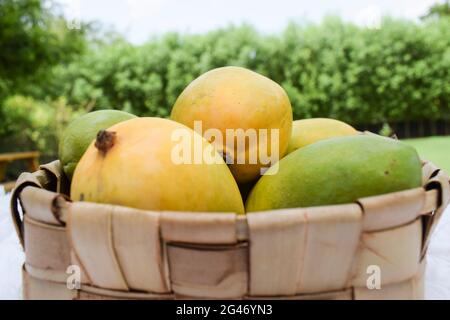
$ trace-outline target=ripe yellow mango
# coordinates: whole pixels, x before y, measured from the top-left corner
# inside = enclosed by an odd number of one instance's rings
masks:
[[[300,148],[319,141],[330,138],[344,136],[355,135],[359,132],[344,122],[338,120],[326,118],[312,118],[310,119],[297,120],[293,122],[292,135],[288,147],[287,153],[290,153]]]
[[[283,88],[270,79],[248,69],[237,67],[222,67],[205,73],[190,83],[179,96],[173,107],[170,118],[193,129],[196,121],[201,121],[202,130],[218,129],[224,138],[227,130],[256,130],[259,135],[266,128],[269,137],[266,141],[268,155],[272,156],[277,152],[279,158],[283,157],[287,150],[287,146],[291,135],[292,121],[292,108],[288,97]],[[253,145],[247,144],[244,149],[238,149],[237,139],[223,139],[219,142],[214,139],[217,149],[233,159],[230,168],[236,180],[240,183],[250,182],[259,177],[263,167],[267,168],[278,160],[265,164],[260,153],[267,151],[262,149],[263,144],[260,139]],[[244,159],[246,163],[239,163],[237,159],[239,155]],[[257,156],[256,161],[252,161],[251,155],[253,151]],[[279,132],[276,136],[272,128]],[[276,145],[277,150],[271,147]]]
[[[191,138],[199,139],[202,148],[211,147],[207,141],[185,126],[167,119],[155,118],[137,118],[117,124],[98,134],[96,140],[90,145],[78,164],[74,173],[71,188],[72,200],[112,204],[148,210],[192,211],[201,212],[229,212],[244,213],[243,203],[236,183],[229,169],[219,154],[212,153],[213,163],[177,163],[174,159],[174,152],[180,142],[173,138],[174,132],[181,132]]]

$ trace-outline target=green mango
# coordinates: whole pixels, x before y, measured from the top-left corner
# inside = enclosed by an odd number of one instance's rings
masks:
[[[330,139],[321,141],[296,150],[279,161],[278,167],[272,166],[253,188],[246,202],[246,211],[251,212],[285,208],[306,207],[350,203],[355,201],[359,198],[384,194],[414,188],[421,186],[421,161],[415,149],[407,144],[396,140],[375,135],[358,135]]]
[[[135,118],[136,116],[126,112],[117,110],[100,110],[85,114],[72,121],[64,131],[60,140],[58,154],[64,171],[68,179],[71,180],[76,167],[81,158],[91,143],[96,138],[97,134],[100,130],[106,129],[117,123]]]

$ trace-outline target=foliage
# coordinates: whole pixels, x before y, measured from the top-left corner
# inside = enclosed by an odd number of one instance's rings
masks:
[[[66,23],[62,16],[54,13],[55,10],[50,10],[51,2],[44,0],[0,0],[0,46],[1,50],[0,57],[0,101],[9,95],[24,91],[26,86],[30,89],[29,83],[44,86],[48,77],[48,68],[57,64],[66,63],[84,51],[86,47],[85,34],[90,29],[86,26],[80,31],[74,31],[67,28]]]
[[[22,77],[19,93],[33,98],[16,97],[8,99],[0,108],[0,145],[10,148],[17,145],[9,142],[15,140],[38,145],[39,149],[55,154],[55,140],[59,132],[52,121],[59,116],[58,103],[64,105],[64,112],[75,113],[97,109],[114,108],[128,111],[140,116],[168,116],[177,97],[189,82],[210,69],[227,65],[243,66],[265,75],[282,85],[290,96],[295,118],[322,117],[337,118],[354,125],[374,123],[386,123],[386,133],[390,123],[396,122],[438,119],[448,117],[450,110],[450,18],[428,19],[420,23],[385,18],[378,29],[360,27],[331,16],[318,25],[292,23],[279,35],[260,34],[248,25],[228,27],[200,35],[170,33],[152,39],[142,46],[134,46],[119,38],[106,43],[90,46],[89,50],[76,59],[69,57],[54,67],[45,67],[45,80],[33,81]],[[11,90],[13,76],[7,78],[0,76],[0,88]],[[37,118],[33,120],[34,108],[42,111],[43,124],[38,124]],[[5,59],[0,51],[0,59]]]
[[[81,30],[71,30],[66,26],[67,22],[50,0],[0,0],[0,152],[40,149],[47,155],[55,155],[58,136],[64,123],[76,110],[66,105],[65,98],[55,97],[38,101],[32,98],[42,96],[52,75],[51,69],[56,65],[64,65],[71,61],[87,50],[88,44],[87,36],[90,32],[90,26],[83,23]]]
[[[75,105],[91,105],[98,109],[112,107],[132,112],[138,115],[167,116],[177,97],[188,83],[207,70],[226,65],[244,66],[259,72],[278,82],[286,89],[293,105],[295,118],[316,117],[334,117],[353,124],[394,122],[399,121],[441,118],[450,111],[450,20],[429,21],[422,24],[400,20],[385,19],[379,29],[361,28],[332,17],[317,25],[306,25],[290,24],[280,36],[261,35],[249,26],[224,28],[202,35],[168,34],[139,47],[122,42],[103,48],[72,63],[67,67],[59,67],[54,70],[53,81],[45,93],[53,97],[62,95],[67,97],[69,103]]]
[[[437,3],[430,7],[428,11],[421,19],[436,18],[438,19],[444,17],[449,17],[450,15],[450,1],[446,0],[445,2],[441,3]]]
[[[2,120],[2,125],[0,128],[0,135],[2,139],[0,146],[0,152],[5,152],[29,150],[42,150],[46,156],[56,156],[58,141],[63,130],[68,123],[72,118],[85,112],[85,110],[77,110],[72,107],[67,105],[63,98],[57,100],[49,103],[34,100],[33,98],[20,96],[11,96],[5,100],[2,106],[2,111],[6,115]]]

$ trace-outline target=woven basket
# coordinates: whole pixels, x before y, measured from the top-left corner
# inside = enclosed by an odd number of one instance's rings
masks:
[[[25,299],[165,299],[200,298],[245,299],[420,299],[424,297],[424,274],[427,246],[432,233],[450,198],[449,176],[430,163],[423,163],[423,187],[379,196],[364,198],[350,204],[269,211],[241,216],[231,213],[222,214],[144,211],[118,206],[81,202],[70,202],[66,196],[68,184],[61,172],[59,161],[41,166],[37,172],[21,174],[12,196],[11,211],[19,237],[25,249],[26,259],[23,268],[23,294]],[[79,266],[81,273],[81,287],[68,290],[68,265]],[[370,289],[367,284],[372,265],[378,266],[381,273],[381,289]]]

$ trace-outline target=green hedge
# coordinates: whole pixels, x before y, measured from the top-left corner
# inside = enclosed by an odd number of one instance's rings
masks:
[[[213,68],[226,65],[244,66],[264,74],[281,84],[287,91],[293,105],[295,118],[316,117],[323,116],[336,118],[356,124],[443,118],[450,110],[450,19],[443,19],[422,24],[400,20],[385,19],[379,29],[361,28],[332,17],[317,25],[305,25],[290,24],[282,34],[275,36],[261,35],[249,26],[231,27],[201,35],[189,35],[169,34],[140,46],[118,43],[86,56],[81,60],[55,70],[54,81],[50,86],[52,97],[65,96],[71,105],[93,105],[97,108],[113,107],[133,112],[139,115],[167,116],[177,96],[189,82],[202,73]]]
[[[22,148],[26,145],[33,145],[49,154],[55,154],[55,141],[58,137],[59,127],[76,114],[94,109],[117,108],[143,116],[168,116],[177,97],[187,84],[201,74],[213,68],[228,65],[244,66],[270,77],[285,88],[292,102],[295,118],[318,117],[334,117],[355,125],[364,124],[438,119],[447,117],[450,111],[450,18],[416,24],[409,21],[385,19],[378,30],[355,26],[332,17],[326,19],[319,25],[305,25],[291,24],[279,35],[262,35],[249,26],[229,27],[201,35],[187,35],[172,33],[151,40],[141,47],[118,41],[106,46],[100,46],[71,63],[57,66],[49,72],[45,85],[30,84],[30,89],[22,93],[31,95],[34,100],[18,97],[11,98],[0,107],[0,149]],[[47,116],[44,124],[32,116],[34,108]]]
[[[37,101],[30,97],[16,96],[11,96],[3,102],[1,110],[4,115],[1,119],[0,132],[0,153],[5,152],[33,150],[41,150],[45,157],[57,158],[57,149],[59,138],[63,130],[73,118],[85,113],[85,110],[79,110],[67,105],[66,101],[61,98],[50,103],[46,103],[42,101]]]

